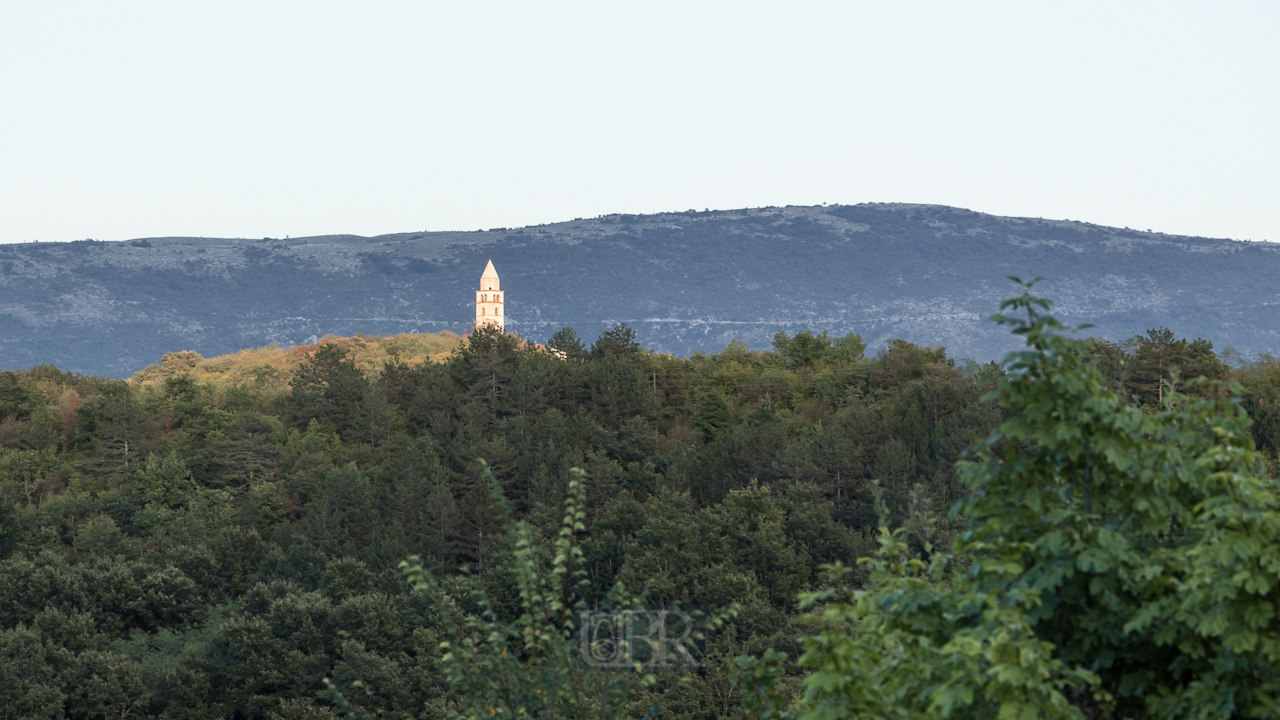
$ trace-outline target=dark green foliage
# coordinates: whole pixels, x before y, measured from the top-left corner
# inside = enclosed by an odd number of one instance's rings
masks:
[[[1265,356],[1243,368],[1237,373],[1244,390],[1241,396],[1241,403],[1254,420],[1252,433],[1260,449],[1267,453],[1268,459],[1273,465],[1272,475],[1280,474],[1280,463],[1276,462],[1280,455],[1280,359],[1270,356]]]
[[[565,354],[567,360],[582,360],[587,354],[586,348],[574,329],[569,327],[562,327],[548,339],[547,346]]]
[[[828,333],[825,329],[820,335],[815,335],[808,329],[789,337],[785,331],[779,331],[773,338],[772,346],[775,352],[784,365],[790,369],[808,368],[819,363],[837,364],[854,362],[863,358],[866,345],[859,335],[849,334],[842,337],[828,337]],[[941,360],[946,360],[944,353]]]
[[[880,529],[881,550],[866,562],[870,582],[806,595],[824,629],[806,638],[799,664],[812,670],[794,704],[786,691],[784,656],[774,653],[738,662],[748,708],[762,717],[920,717],[947,718],[998,717],[1274,717],[1280,696],[1280,624],[1273,610],[1280,598],[1278,488],[1255,449],[1244,408],[1220,398],[1242,388],[1193,386],[1206,398],[1183,395],[1167,385],[1163,404],[1155,409],[1134,407],[1112,391],[1089,342],[1070,339],[1056,320],[1044,314],[1050,303],[1027,294],[1004,305],[1027,315],[996,318],[1026,340],[1027,350],[1010,355],[995,397],[1012,416],[959,467],[971,494],[956,508],[969,527],[950,549],[939,545],[933,517],[921,512],[899,530]],[[1166,346],[1188,349],[1163,337]]]
[[[897,340],[869,359],[858,342],[821,333],[786,337],[786,352],[755,352],[736,341],[719,353],[681,358],[644,351],[629,328],[618,325],[577,356],[562,358],[512,335],[480,328],[445,362],[412,367],[395,361],[367,376],[334,344],[324,344],[304,364],[289,393],[252,385],[217,388],[178,374],[155,386],[89,378],[46,367],[3,375],[7,416],[0,423],[0,706],[30,717],[334,718],[322,680],[365,689],[347,696],[357,711],[441,718],[464,704],[437,647],[452,636],[441,612],[451,612],[455,630],[487,615],[471,591],[480,583],[494,618],[509,624],[522,617],[521,582],[510,574],[515,527],[520,527],[522,561],[540,573],[555,566],[566,502],[583,515],[572,539],[585,574],[572,602],[604,603],[617,583],[651,601],[714,610],[737,602],[739,615],[709,633],[698,651],[705,667],[665,693],[661,712],[683,718],[737,717],[741,698],[729,679],[734,657],[775,649],[796,655],[801,632],[794,599],[832,584],[819,566],[866,557],[875,547],[877,497],[891,529],[909,525],[918,507],[950,508],[970,495],[955,463],[970,445],[990,435],[1013,411],[983,396],[1009,380],[995,366],[960,373],[942,350]],[[1274,473],[1280,438],[1280,377],[1272,359],[1236,369],[1239,403],[1256,421],[1251,431]],[[946,555],[969,521],[959,515],[935,521],[930,539],[907,532],[904,552]],[[438,581],[436,596],[411,591],[393,568],[410,554]],[[1100,350],[1076,349],[1082,360],[1099,368],[1108,386],[1123,387],[1127,377],[1103,368]],[[784,688],[799,682],[797,667],[778,666]],[[851,576],[856,589],[878,571],[868,566]],[[992,449],[1025,451],[1035,443],[1006,441]],[[485,457],[503,500],[475,462]],[[1107,368],[1134,357],[1119,347]],[[580,486],[572,468],[584,469],[590,481]]]
[[[1177,338],[1171,330],[1163,328],[1149,330],[1145,336],[1135,336],[1134,341],[1135,348],[1129,367],[1129,375],[1125,384],[1128,390],[1136,395],[1145,403],[1158,407],[1162,404],[1165,386],[1176,377],[1180,380],[1173,386],[1175,390],[1181,390],[1186,379],[1204,377],[1213,380],[1225,379],[1229,369],[1214,353],[1212,343],[1201,338],[1190,341]]]
[[[304,428],[313,420],[348,436],[359,427],[369,387],[368,381],[343,349],[332,343],[324,343],[319,346],[309,362],[300,369],[293,381],[289,401],[295,424]]]
[[[640,347],[636,341],[636,331],[624,323],[620,323],[605,331],[593,345],[591,349],[591,357],[598,359],[611,355],[616,356],[629,357],[639,352]]]
[[[21,421],[27,420],[35,408],[42,404],[39,392],[32,382],[12,371],[2,371],[0,375],[0,422],[10,419]]]
[[[1111,342],[1097,337],[1088,339],[1084,357],[1087,362],[1095,367],[1105,380],[1107,389],[1122,397],[1127,397],[1129,393],[1129,381],[1133,371],[1133,359],[1124,344]]]
[[[722,395],[716,391],[711,391],[704,396],[693,419],[693,425],[702,435],[706,442],[712,442],[725,430],[731,426],[731,408]]]
[[[573,468],[566,492],[563,515],[547,563],[539,560],[538,542],[527,521],[515,521],[497,483],[485,465],[482,478],[502,519],[506,550],[498,568],[507,572],[519,598],[511,618],[495,605],[482,579],[472,577],[472,594],[477,613],[458,619],[450,609],[453,599],[416,556],[400,564],[410,585],[438,606],[447,640],[440,644],[445,677],[458,705],[449,714],[456,719],[490,719],[590,717],[606,720],[621,712],[652,714],[665,691],[689,682],[689,677],[659,677],[654,670],[690,659],[695,639],[703,638],[701,627],[684,638],[648,651],[625,650],[629,662],[618,668],[601,668],[590,663],[579,641],[583,614],[602,609],[599,603],[588,605],[589,587],[580,537],[587,531],[585,474]],[[647,609],[636,600],[620,600],[624,588],[618,586],[608,596],[604,608],[625,613]],[[351,718],[362,714],[341,690],[341,686],[325,680],[337,706]],[[704,624],[717,629],[737,611],[731,606]],[[352,690],[371,688],[370,674],[357,671]],[[649,669],[639,663],[644,660],[655,661],[660,667]],[[607,647],[607,658],[618,648]]]

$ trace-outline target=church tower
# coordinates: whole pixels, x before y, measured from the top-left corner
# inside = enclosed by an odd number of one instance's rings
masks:
[[[500,290],[500,279],[490,259],[481,277],[480,288],[476,293],[476,316],[475,325],[477,329],[486,324],[492,324],[497,326],[499,330],[505,330],[505,323],[503,294]]]

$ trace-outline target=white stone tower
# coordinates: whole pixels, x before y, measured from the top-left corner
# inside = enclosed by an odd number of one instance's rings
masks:
[[[505,330],[505,323],[503,294],[500,290],[500,279],[490,259],[481,277],[480,283],[481,287],[476,293],[476,315],[475,326],[478,330],[483,324],[492,324],[497,326],[499,330]]]

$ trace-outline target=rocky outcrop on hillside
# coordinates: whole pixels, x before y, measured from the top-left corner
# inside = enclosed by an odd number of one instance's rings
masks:
[[[1009,350],[1009,339],[986,320],[1014,289],[1005,276],[1044,277],[1039,290],[1056,299],[1060,316],[1071,322],[1093,322],[1091,333],[1118,339],[1161,325],[1251,354],[1280,350],[1280,245],[1166,235],[1066,221],[1000,217],[942,206],[871,204],[611,216],[517,229],[275,239],[152,238],[116,243],[89,241],[0,246],[0,368],[52,362],[67,369],[125,377],[171,351],[189,349],[207,356],[273,343],[289,346],[331,333],[342,335],[466,329],[473,316],[473,292],[486,259],[493,258],[507,293],[508,329],[539,341],[568,324],[589,340],[615,322],[628,322],[648,347],[680,354],[719,350],[735,337],[762,348],[777,330],[820,329],[860,333],[873,348],[894,336],[947,348],[950,353],[986,361]]]

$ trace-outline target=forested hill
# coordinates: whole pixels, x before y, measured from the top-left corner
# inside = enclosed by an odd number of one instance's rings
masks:
[[[822,329],[860,334],[874,350],[892,337],[947,348],[950,355],[985,360],[999,357],[1014,341],[984,321],[1012,288],[1005,276],[1044,277],[1040,290],[1060,301],[1056,311],[1067,322],[1095,322],[1094,334],[1117,340],[1162,325],[1185,337],[1201,336],[1249,355],[1280,350],[1280,245],[1175,236],[1066,221],[1000,217],[941,206],[874,204],[611,216],[527,228],[464,232],[417,232],[376,237],[334,236],[288,239],[155,238],[115,243],[88,241],[0,246],[0,367],[28,367],[47,361],[80,372],[127,376],[174,350],[192,350],[208,357],[275,342],[285,347],[333,334],[463,331],[473,318],[474,289],[487,258],[493,258],[508,294],[508,329],[539,342],[565,324],[590,338],[621,320],[636,328],[642,345],[678,354],[719,350],[735,337],[762,349],[777,330]]]
[[[863,563],[852,580],[877,598],[859,605],[943,620],[820,626],[868,644],[900,627],[933,636],[907,644],[887,635],[883,663],[840,661],[862,689],[922,705],[936,696],[897,688],[958,677],[1015,678],[1018,700],[1052,684],[1040,675],[997,672],[982,653],[958,663],[949,658],[1030,625],[984,626],[952,643],[945,634],[981,604],[958,604],[952,585],[1001,572],[1010,589],[979,586],[981,597],[1016,597],[1021,588],[1046,588],[1035,652],[990,653],[996,658],[1059,657],[1094,669],[1119,706],[1114,712],[1039,717],[1138,717],[1148,687],[1191,686],[1199,712],[1204,692],[1244,694],[1277,674],[1276,572],[1280,530],[1273,511],[1280,444],[1280,361],[1272,358],[1231,370],[1205,344],[1153,333],[1130,351],[1098,340],[1022,356],[1064,367],[1048,382],[1027,371],[1002,384],[998,367],[960,368],[939,352],[900,341],[868,359],[855,339],[794,335],[759,353],[736,343],[713,355],[680,358],[643,351],[628,328],[609,330],[588,346],[568,331],[556,333],[563,356],[486,327],[460,343],[450,336],[330,339],[310,348],[272,349],[208,359],[176,352],[129,382],[65,373],[52,366],[0,373],[0,718],[182,718],[186,720],[338,720],[321,681],[345,687],[364,717],[521,717],[463,712],[478,694],[459,682],[449,657],[492,666],[534,656],[522,639],[466,644],[445,615],[471,616],[486,639],[514,626],[528,592],[512,558],[525,556],[552,575],[553,549],[576,537],[572,615],[642,587],[653,607],[738,608],[737,616],[707,634],[687,685],[665,670],[624,712],[527,713],[536,718],[637,717],[660,699],[667,720],[748,720],[741,703],[758,696],[734,685],[736,656],[798,658],[816,626],[800,616],[798,597],[832,586],[825,563],[852,565],[876,552],[881,522],[904,531],[922,553],[946,559],[954,539],[978,524],[949,509],[976,496],[1005,502],[1017,519],[1001,549],[1036,538],[1059,554],[1038,562],[981,563],[967,556],[932,587],[916,567],[899,582]],[[982,437],[1003,444],[997,431],[1033,428],[1060,445],[999,453],[1023,487],[973,493],[973,465],[956,463]],[[1175,382],[1196,398],[1166,405],[1170,365],[1190,375],[1236,381],[1234,402],[1214,402],[1220,386]],[[480,699],[536,702],[517,690],[540,666],[499,676],[478,666],[475,680],[502,689]],[[414,554],[439,578],[440,595],[413,592],[395,567]],[[582,664],[558,676],[575,692],[615,702]],[[1031,391],[1041,416],[1013,423],[1009,389],[992,401],[997,386]],[[775,673],[792,698],[810,669],[784,662]],[[1171,626],[1202,656],[1160,645]],[[1186,489],[1209,484],[1231,502],[1201,502]],[[830,717],[883,717],[892,713],[831,712]],[[1008,702],[1002,694],[973,692],[982,703]],[[1179,591],[1192,581],[1223,595]],[[1107,520],[1088,509],[1095,488]],[[982,622],[1005,622],[1007,615],[982,612]],[[963,711],[952,717],[1024,715]],[[443,656],[442,640],[468,650]]]

